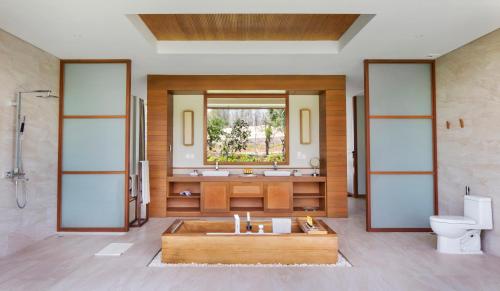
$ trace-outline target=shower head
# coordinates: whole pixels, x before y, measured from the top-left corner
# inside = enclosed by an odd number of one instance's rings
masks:
[[[53,95],[51,90],[38,90],[33,92],[38,93],[43,93],[42,95],[38,95],[35,97],[44,98],[58,98],[58,96],[54,95]]]
[[[37,97],[42,98],[58,98],[58,96],[54,95],[53,95],[51,90],[33,90],[31,91],[27,91],[19,92],[20,94],[29,93],[38,93],[40,94],[35,96]]]

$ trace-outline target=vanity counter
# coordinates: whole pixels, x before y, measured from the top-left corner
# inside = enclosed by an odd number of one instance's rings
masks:
[[[167,179],[168,182],[325,182],[327,177],[321,176],[313,176],[309,175],[299,176],[271,176],[257,175],[248,177],[240,175],[218,176],[202,176],[178,175],[168,176]]]

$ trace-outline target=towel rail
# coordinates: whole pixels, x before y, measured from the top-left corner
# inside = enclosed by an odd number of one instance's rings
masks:
[[[130,183],[128,184],[135,188],[136,197],[133,197],[133,188],[129,189],[129,201],[135,200],[135,219],[128,223],[130,227],[140,227],[146,223],[149,219],[149,204],[145,205],[146,210],[144,219],[142,216],[142,207],[143,203],[142,198],[142,164],[140,161],[138,164],[138,175],[136,175],[137,183]],[[131,179],[131,177],[128,178]]]

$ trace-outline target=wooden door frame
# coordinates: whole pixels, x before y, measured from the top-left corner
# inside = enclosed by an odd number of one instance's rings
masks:
[[[353,157],[353,197],[356,198],[359,196],[358,181],[358,141],[357,134],[358,130],[357,121],[357,97],[359,96],[353,96],[352,100],[353,110],[353,149],[352,153]]]
[[[438,175],[437,152],[436,106],[435,64],[434,60],[406,59],[364,59],[364,66],[365,115],[365,129],[366,165],[366,230],[369,232],[427,232],[432,230],[429,228],[373,228],[371,225],[371,174],[389,174],[393,175],[398,174],[402,175],[409,174],[432,174],[434,182],[433,188],[434,196],[434,215],[438,215]],[[370,119],[432,119],[433,164],[433,171],[382,171],[372,172],[370,168]],[[430,64],[431,76],[431,116],[425,116],[405,115],[385,116],[371,116],[369,109],[370,105],[369,82],[369,64]]]
[[[131,60],[127,59],[68,59],[60,61],[59,100],[59,116],[58,121],[59,125],[58,134],[58,171],[57,176],[58,180],[57,185],[57,231],[62,232],[66,231],[73,232],[128,232],[129,228],[129,199],[130,155],[130,119],[131,75]],[[125,176],[124,181],[124,227],[62,227],[62,174],[122,174]],[[123,171],[63,171],[62,166],[62,156],[63,146],[62,144],[64,119],[70,119],[73,118],[97,119],[110,118],[125,119],[125,166]],[[126,104],[125,115],[64,115],[64,76],[66,64],[126,64]]]

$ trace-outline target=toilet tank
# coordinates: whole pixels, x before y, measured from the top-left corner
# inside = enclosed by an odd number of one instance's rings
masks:
[[[464,216],[474,219],[477,223],[478,229],[492,229],[492,215],[491,198],[487,197],[470,195],[466,195],[464,198]]]

